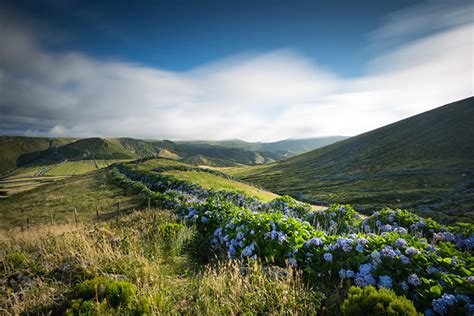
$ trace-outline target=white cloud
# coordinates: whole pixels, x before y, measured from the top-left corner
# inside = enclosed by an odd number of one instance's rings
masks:
[[[41,48],[31,34],[10,21],[0,25],[0,37],[7,39],[8,45],[0,45],[0,116],[3,132],[22,130],[34,135],[75,136],[127,136],[143,138],[200,139],[215,139],[238,138],[249,140],[274,140],[292,137],[305,137],[329,135],[354,135],[456,100],[471,96],[473,92],[472,44],[473,24],[466,22],[458,7],[453,7],[450,14],[443,6],[444,28],[416,40],[400,45],[368,64],[366,74],[357,78],[345,79],[291,50],[282,50],[259,55],[240,55],[180,73],[120,62],[98,60],[79,53],[51,53]],[[407,11],[391,16],[388,23],[373,34],[381,40],[404,34],[414,25],[425,25],[440,14],[430,10],[426,17],[418,6],[413,10],[417,16]]]

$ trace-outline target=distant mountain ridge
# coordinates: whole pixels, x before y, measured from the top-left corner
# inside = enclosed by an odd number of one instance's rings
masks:
[[[176,143],[191,144],[200,144],[215,145],[233,148],[240,148],[251,151],[262,151],[275,153],[286,157],[290,157],[310,151],[348,138],[347,136],[329,136],[327,137],[297,139],[289,139],[273,142],[248,142],[237,139],[232,140],[212,141],[186,141],[178,142]]]
[[[102,159],[134,159],[148,157],[164,157],[179,160],[198,165],[205,165],[219,167],[228,167],[246,164],[261,164],[273,162],[319,146],[339,140],[343,138],[338,136],[304,140],[288,140],[272,143],[250,143],[238,140],[218,141],[175,142],[167,140],[145,140],[130,138],[87,138],[83,139],[69,138],[45,138],[14,136],[0,136],[0,173],[25,165],[57,163],[67,160]]]
[[[470,97],[345,140],[266,166],[239,171],[239,176],[245,180],[254,182],[277,193],[286,193],[318,202],[330,203],[335,202],[349,203],[363,207],[389,206],[394,207],[410,207],[427,210],[474,210],[474,97]]]

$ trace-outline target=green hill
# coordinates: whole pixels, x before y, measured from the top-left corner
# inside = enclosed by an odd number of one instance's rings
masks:
[[[263,152],[269,152],[280,156],[289,157],[304,153],[339,141],[348,138],[344,136],[330,136],[328,137],[300,139],[288,139],[275,142],[270,142],[266,143],[262,142],[247,142],[237,139],[233,140],[211,141],[179,142],[185,144],[202,144],[222,146],[232,148],[238,148],[250,151]]]
[[[62,138],[45,138],[33,137],[11,136],[0,136],[0,174],[16,167],[17,165],[17,159],[22,155],[34,152],[45,150],[49,148],[60,146],[74,141],[74,139]]]
[[[138,157],[133,153],[125,148],[118,143],[99,138],[85,138],[62,146],[49,148],[45,150],[24,154],[19,157],[17,161],[17,166],[21,166],[42,163],[55,163],[67,160],[103,159],[132,159]]]
[[[66,139],[33,138],[23,137],[1,137],[0,147],[3,151],[0,157],[2,164],[2,172],[18,167],[33,165],[55,164],[67,160],[71,161],[84,160],[102,160],[133,159],[151,157],[162,157],[185,161],[196,165],[203,164],[222,167],[233,166],[244,164],[259,164],[271,162],[281,159],[281,155],[269,152],[250,151],[242,148],[234,148],[217,145],[192,143],[176,143],[167,140],[159,141],[150,141],[128,138],[89,138],[77,140]]]
[[[330,203],[334,202],[349,203],[362,208],[376,208],[384,206],[414,208],[420,211],[440,211],[461,217],[465,216],[465,211],[473,212],[474,206],[474,98],[470,97],[392,124],[274,164],[251,168],[238,169],[229,172],[246,180],[254,182],[280,194],[284,193],[319,203]]]

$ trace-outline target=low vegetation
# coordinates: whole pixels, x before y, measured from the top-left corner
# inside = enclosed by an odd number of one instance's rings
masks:
[[[306,286],[301,273],[289,267],[272,271],[257,262],[245,263],[217,261],[206,264],[202,264],[202,254],[198,255],[200,238],[194,227],[185,226],[171,213],[155,209],[133,213],[109,222],[99,223],[92,226],[70,225],[39,228],[0,240],[0,304],[4,312],[38,314],[50,312],[62,314],[157,314],[212,314],[265,313],[273,314],[310,312],[320,308],[324,295]],[[171,235],[169,227],[179,227]]]
[[[474,232],[472,224],[448,226],[401,209],[385,209],[368,216],[358,213],[348,205],[333,205],[326,209],[320,209],[285,196],[264,200],[242,191],[224,190],[218,185],[205,187],[208,176],[236,185],[241,183],[216,170],[206,170],[162,159],[116,164],[104,170],[64,180],[65,182],[94,175],[100,175],[108,189],[115,188],[120,197],[133,197],[140,201],[141,210],[127,214],[117,214],[94,222],[74,225],[48,226],[15,234],[5,234],[1,240],[0,301],[6,311],[14,313],[127,314],[284,314],[372,315],[459,314],[472,313],[474,297]],[[69,190],[71,197],[79,193]],[[198,184],[203,174],[206,180]]]

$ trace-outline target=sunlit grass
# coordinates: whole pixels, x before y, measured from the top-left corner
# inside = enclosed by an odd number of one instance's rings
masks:
[[[278,195],[252,186],[244,183],[233,180],[228,179],[205,172],[195,171],[185,171],[173,170],[164,172],[164,174],[173,176],[178,179],[186,181],[197,184],[201,186],[206,189],[238,191],[242,191],[251,196],[257,197],[263,201],[267,202],[272,200],[278,197]]]

